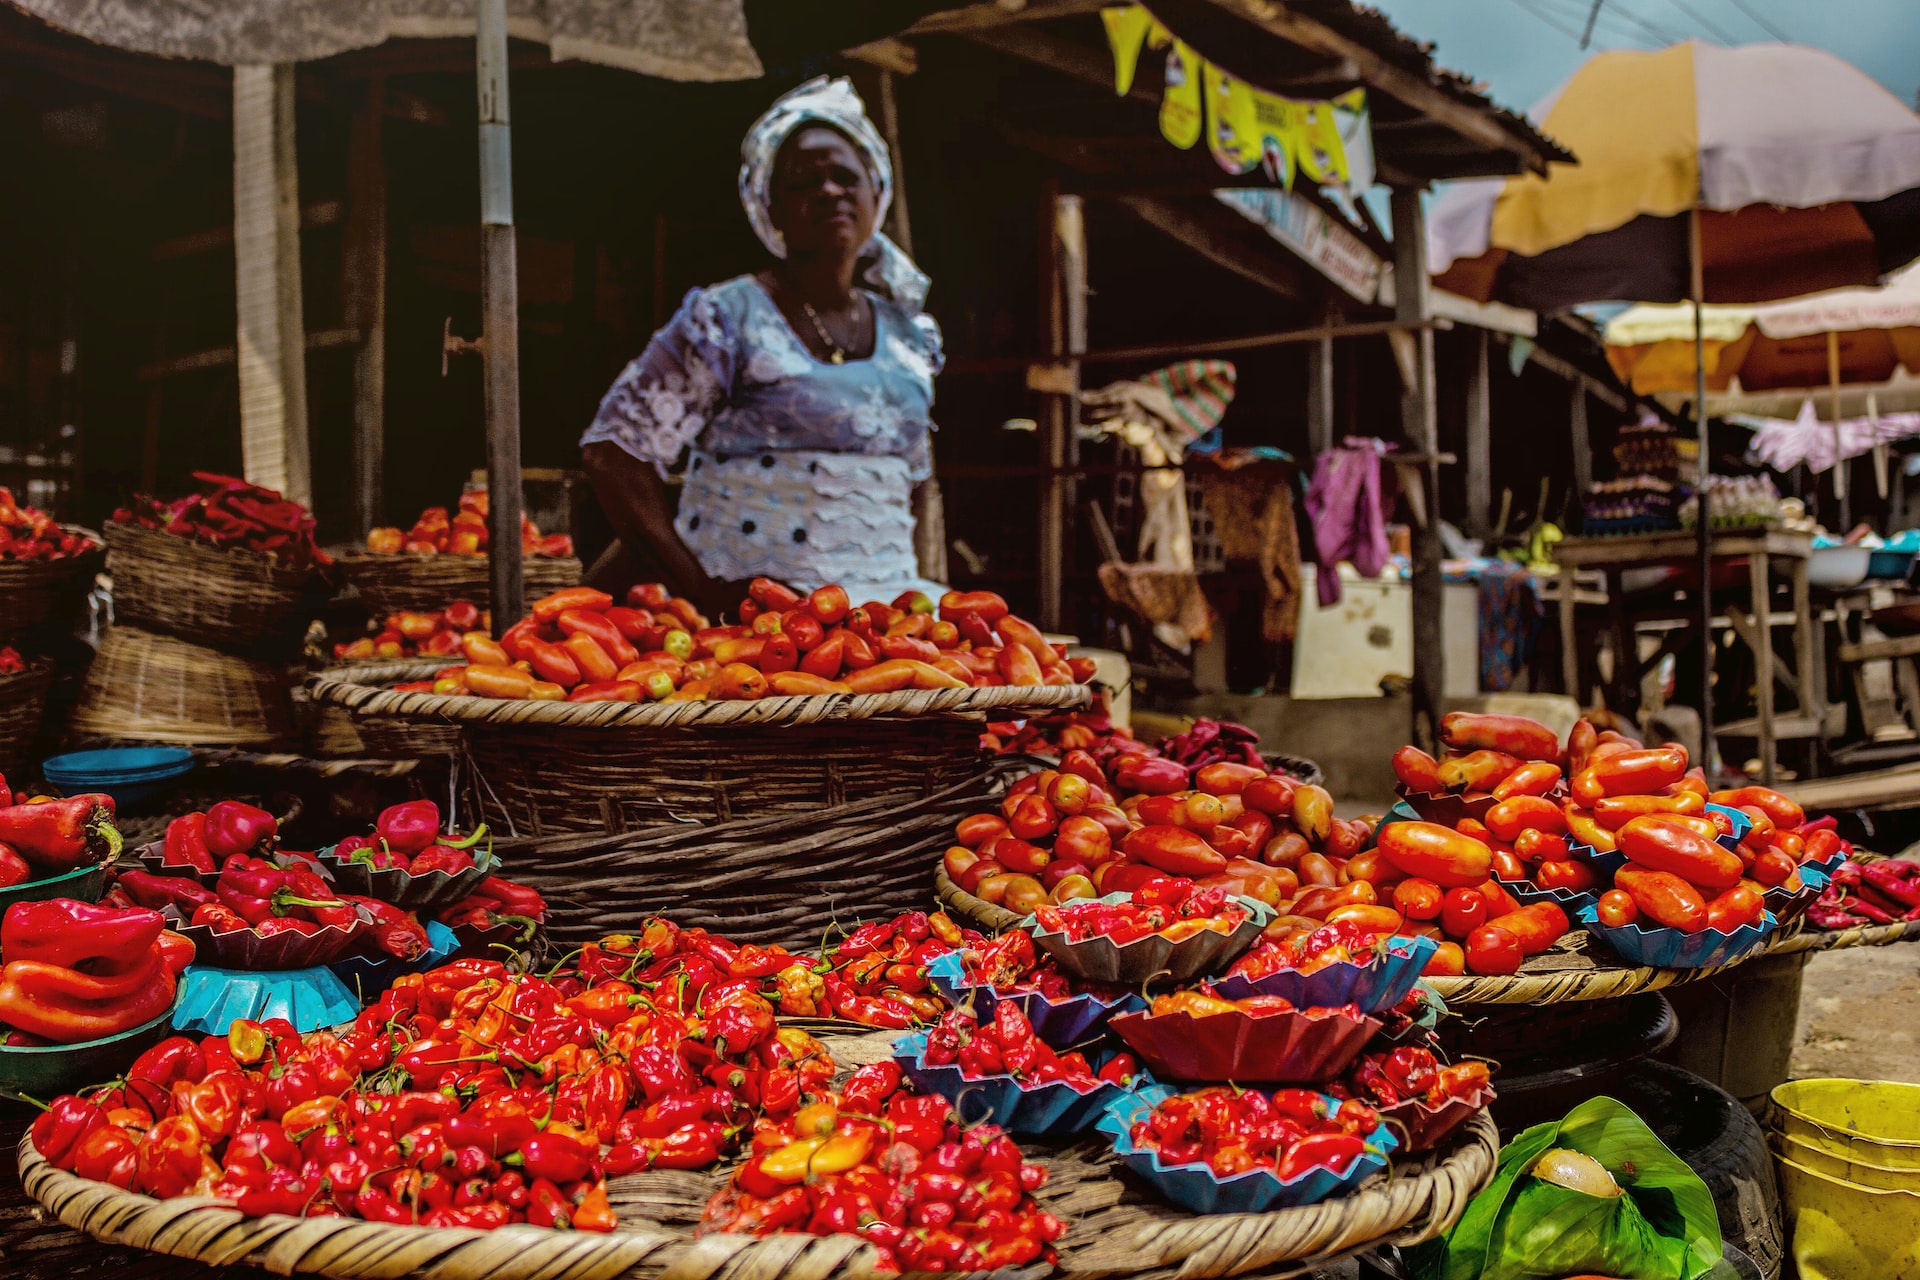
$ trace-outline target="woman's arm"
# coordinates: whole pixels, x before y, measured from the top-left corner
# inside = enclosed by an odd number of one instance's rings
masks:
[[[670,586],[694,600],[711,617],[734,611],[745,593],[743,584],[723,582],[708,575],[674,528],[672,506],[666,486],[654,467],[607,440],[583,445],[583,459],[599,503],[619,537],[622,546],[635,561],[652,561]]]

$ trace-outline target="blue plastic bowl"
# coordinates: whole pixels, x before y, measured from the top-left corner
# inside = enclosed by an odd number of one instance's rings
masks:
[[[1057,1002],[1038,992],[1000,992],[989,986],[967,982],[961,953],[949,951],[928,965],[928,976],[933,986],[953,1005],[973,1004],[976,1016],[983,1023],[989,1021],[1000,1002],[1013,1002],[1028,1019],[1038,1037],[1056,1050],[1068,1050],[1098,1030],[1112,1013],[1147,1007],[1147,1002],[1137,994],[1127,991],[1109,999],[1085,992]]]
[[[1257,994],[1283,997],[1298,1007],[1338,1007],[1352,1002],[1369,1014],[1393,1008],[1411,991],[1439,946],[1432,939],[1415,936],[1394,936],[1380,953],[1364,962],[1340,962],[1306,975],[1285,969],[1256,979],[1231,974],[1213,983],[1222,998],[1238,999]]]
[[[1914,567],[1916,552],[1912,549],[1894,549],[1882,548],[1871,552],[1869,557],[1867,579],[1903,580],[1910,575]]]
[[[44,760],[41,772],[48,782],[68,794],[103,792],[112,796],[118,809],[134,809],[165,794],[196,767],[192,751],[180,748],[143,747],[106,749],[71,753]]]
[[[893,1058],[921,1091],[946,1096],[966,1123],[990,1122],[1018,1135],[1064,1137],[1090,1127],[1118,1097],[1129,1092],[1122,1085],[1103,1081],[1085,1094],[1060,1081],[1026,1086],[1009,1074],[977,1080],[966,1077],[957,1064],[935,1065],[926,1064],[927,1034],[915,1033],[893,1041]],[[1141,1078],[1150,1084],[1151,1078],[1144,1073]]]
[[[1581,909],[1577,920],[1588,932],[1604,941],[1617,955],[1631,965],[1665,968],[1709,968],[1728,964],[1756,950],[1776,928],[1778,923],[1771,911],[1764,911],[1761,922],[1744,926],[1729,934],[1710,929],[1690,932],[1663,926],[1643,926],[1637,923],[1615,928],[1598,923],[1596,906]]]

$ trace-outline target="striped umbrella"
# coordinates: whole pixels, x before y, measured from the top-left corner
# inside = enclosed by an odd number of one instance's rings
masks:
[[[1551,165],[1549,175],[1462,183],[1436,199],[1429,222],[1429,257],[1438,285],[1481,301],[1497,300],[1551,313],[1586,301],[1693,302],[1700,487],[1708,476],[1704,302],[1756,303],[1852,285],[1870,285],[1920,255],[1920,117],[1866,75],[1825,51],[1785,43],[1725,48],[1691,40],[1659,51],[1597,54],[1532,113],[1543,129],[1579,156],[1578,165]],[[1701,643],[1704,764],[1712,759],[1712,644]],[[1709,521],[1699,520],[1699,580],[1711,582]],[[1702,637],[1712,636],[1711,591],[1700,591]]]

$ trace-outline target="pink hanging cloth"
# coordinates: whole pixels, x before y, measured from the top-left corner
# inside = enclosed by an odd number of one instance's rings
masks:
[[[1383,460],[1393,446],[1376,438],[1345,437],[1340,446],[1319,454],[1305,501],[1318,552],[1317,597],[1322,608],[1340,602],[1342,595],[1337,563],[1346,559],[1365,577],[1379,576],[1390,555],[1387,527],[1397,494],[1397,480]]]

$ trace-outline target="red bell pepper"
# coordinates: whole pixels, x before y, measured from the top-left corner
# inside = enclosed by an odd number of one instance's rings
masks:
[[[417,800],[391,806],[377,817],[374,834],[390,848],[411,857],[427,849],[438,841],[441,825],[441,811],[432,800]]]
[[[8,961],[31,960],[73,968],[90,962],[120,972],[140,961],[150,951],[165,924],[158,910],[99,906],[70,899],[55,899],[41,902],[15,903],[0,920],[0,956]]]
[[[135,868],[118,871],[115,882],[138,906],[160,910],[170,905],[176,907],[184,917],[189,917],[202,904],[219,901],[217,895],[190,877],[155,875]]]
[[[205,829],[206,848],[214,858],[223,860],[240,854],[252,854],[274,847],[278,833],[278,823],[272,814],[262,809],[236,801],[221,801],[207,811]]]
[[[167,865],[188,867],[206,874],[212,874],[216,869],[215,861],[208,846],[206,836],[208,816],[205,812],[195,812],[173,820],[166,829],[163,844],[162,862]]]
[[[176,988],[174,977],[163,969],[145,987],[129,996],[94,1001],[60,992],[42,984],[46,968],[19,969],[11,962],[0,976],[0,1022],[65,1045],[99,1039],[125,1032],[161,1016],[172,1005]]]
[[[58,875],[117,856],[123,844],[114,822],[114,801],[105,794],[87,793],[66,799],[0,807],[0,841],[15,849],[31,866],[47,875]]]

